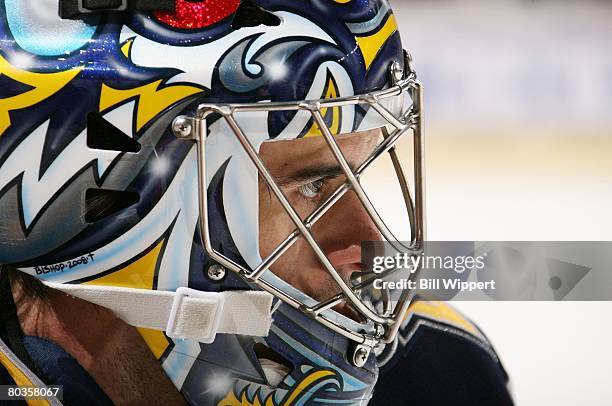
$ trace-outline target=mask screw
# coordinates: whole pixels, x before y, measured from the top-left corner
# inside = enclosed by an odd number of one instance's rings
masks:
[[[404,72],[399,62],[397,61],[393,61],[390,66],[390,70],[391,78],[394,84],[402,80],[403,76],[404,76]]]
[[[192,131],[193,127],[189,119],[183,116],[179,116],[173,121],[172,128],[174,133],[176,137],[181,138],[192,138]]]
[[[360,346],[357,346],[354,352],[352,361],[355,366],[359,367],[363,367],[365,364],[370,354],[370,348],[362,345],[358,345]]]
[[[213,264],[208,268],[207,273],[208,276],[211,280],[216,281],[220,281],[225,277],[226,273],[226,271],[224,267],[218,264]]]

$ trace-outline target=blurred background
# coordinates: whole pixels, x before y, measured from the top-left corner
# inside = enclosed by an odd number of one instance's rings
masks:
[[[391,0],[402,34],[404,46],[413,54],[416,69],[425,87],[428,233],[429,240],[523,241],[528,240],[573,241],[612,240],[612,1],[551,1],[499,0],[493,1]],[[455,305],[477,322],[495,345],[510,375],[517,405],[612,405],[612,392],[608,388],[611,376],[612,302],[462,302]]]

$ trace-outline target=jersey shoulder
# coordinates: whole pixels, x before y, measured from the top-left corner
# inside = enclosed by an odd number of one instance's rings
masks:
[[[410,335],[423,326],[436,329],[442,329],[452,334],[468,339],[476,340],[485,347],[490,347],[489,341],[482,331],[478,327],[478,326],[451,305],[445,302],[420,300],[412,303],[407,312],[404,320],[400,329],[400,335],[406,339],[410,339]]]
[[[5,345],[0,339],[0,385],[7,385],[23,387],[34,386],[32,380],[29,376],[29,370],[18,361],[14,354]],[[11,404],[18,405],[25,405],[28,403],[22,398],[20,398],[10,402]],[[36,404],[43,405],[47,405],[48,402],[41,400]]]
[[[402,404],[401,401],[409,399],[411,404],[426,405],[513,405],[508,388],[510,380],[492,345],[482,331],[470,320],[449,304],[442,302],[416,301],[410,307],[402,324],[395,342],[387,346],[378,357],[380,366],[380,376],[370,405]]]

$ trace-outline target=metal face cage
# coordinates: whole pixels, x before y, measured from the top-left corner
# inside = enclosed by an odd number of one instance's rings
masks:
[[[200,230],[206,251],[213,260],[286,303],[296,308],[336,332],[357,343],[352,359],[355,365],[363,364],[374,346],[393,341],[409,306],[414,297],[414,292],[407,289],[403,291],[395,306],[383,304],[384,311],[378,312],[364,302],[359,296],[359,290],[374,282],[375,277],[366,278],[354,286],[349,286],[342,278],[313,236],[312,226],[343,196],[350,190],[354,191],[363,207],[386,241],[392,244],[399,244],[368,198],[360,182],[360,176],[377,158],[388,153],[393,163],[403,196],[411,226],[411,237],[410,246],[401,248],[417,255],[421,252],[425,234],[425,204],[423,118],[422,114],[423,100],[422,86],[412,68],[410,56],[406,54],[405,69],[401,69],[399,63],[393,63],[390,72],[392,86],[386,89],[366,94],[342,98],[295,102],[277,102],[238,104],[201,104],[195,117],[178,117],[172,125],[177,138],[196,140],[198,152],[198,185]],[[209,226],[206,160],[206,118],[212,114],[218,114],[227,124],[269,188],[276,197],[296,228],[254,269],[247,269],[216,251],[212,246]],[[318,127],[346,179],[322,204],[303,220],[292,206],[234,116],[240,112],[271,112],[288,110],[307,111]],[[260,277],[301,237],[308,243],[319,261],[341,289],[340,293],[329,299],[309,305],[299,298],[272,285]],[[384,119],[389,130],[382,141],[358,168],[352,169],[322,114],[325,109],[351,105],[364,105],[372,109]],[[347,302],[363,317],[374,325],[373,333],[352,330],[328,314],[334,306]],[[396,143],[411,132],[413,138],[414,196],[397,154]],[[412,106],[405,112],[396,115],[381,103],[386,99],[400,96],[406,93],[411,96]],[[419,272],[412,272],[410,278],[415,280]]]

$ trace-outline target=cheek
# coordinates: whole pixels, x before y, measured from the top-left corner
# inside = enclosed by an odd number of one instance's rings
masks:
[[[326,279],[325,274],[306,241],[300,238],[271,268],[272,272],[281,279],[293,286],[307,293],[311,293],[315,287],[324,283]]]
[[[260,254],[262,258],[266,258],[293,230],[291,221],[281,205],[272,193],[264,186],[260,183],[259,194],[259,238]]]
[[[270,238],[270,221],[272,216],[270,212],[271,208],[271,202],[266,188],[262,187],[260,181],[259,194],[259,207],[258,211],[259,219],[259,245],[260,255],[263,259],[267,256],[270,250],[271,243]]]

